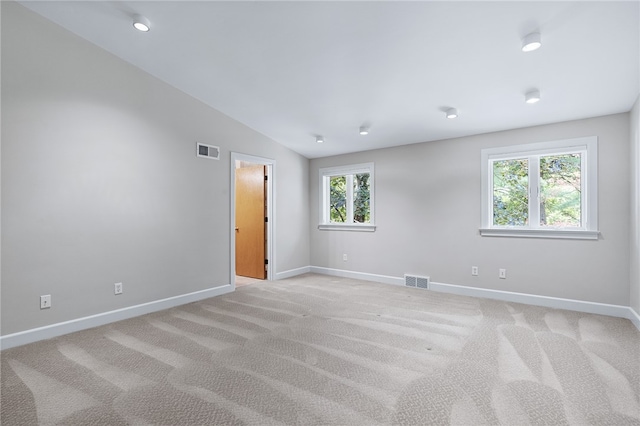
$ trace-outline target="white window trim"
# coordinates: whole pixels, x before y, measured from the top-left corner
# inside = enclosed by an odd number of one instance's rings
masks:
[[[319,221],[318,230],[324,230],[358,231],[373,232],[376,228],[374,218],[374,162],[358,164],[323,168],[319,169]],[[347,192],[347,223],[342,224],[330,222],[329,202],[330,198],[329,181],[330,177],[337,176],[347,175],[347,186],[352,188],[352,175],[361,173],[369,173],[370,195],[370,222],[366,224],[353,223],[353,201],[351,192]]]
[[[481,236],[543,238],[580,239],[598,240],[599,236],[598,225],[597,154],[597,136],[591,136],[572,139],[487,149],[481,151],[482,221],[480,232]],[[519,158],[541,155],[549,155],[569,152],[580,152],[584,154],[581,166],[582,204],[581,208],[582,220],[582,228],[563,228],[543,227],[539,226],[538,188],[530,188],[529,209],[531,215],[528,226],[493,226],[492,169],[489,165],[492,160]],[[539,168],[538,163],[529,165],[535,169]],[[529,173],[538,173],[534,170]]]

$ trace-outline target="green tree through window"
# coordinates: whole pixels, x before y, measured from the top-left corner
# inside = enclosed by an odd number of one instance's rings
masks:
[[[511,160],[494,161],[493,166],[493,221],[494,225],[510,226],[522,226],[527,224],[529,218],[528,212],[529,196],[528,159],[513,159]]]
[[[348,181],[352,179],[353,185],[352,191],[353,201],[353,223],[370,223],[370,196],[369,173],[358,173],[360,174],[349,175],[331,176],[329,184],[330,194],[330,218],[332,223],[346,223],[348,218],[347,204],[349,195],[347,189]]]
[[[373,208],[374,210],[374,163],[364,163],[355,165],[320,168],[320,229],[339,229],[353,231],[375,231]]]
[[[482,191],[481,203],[482,221],[480,236],[587,239],[598,239],[598,152],[596,135],[578,138],[481,149],[482,169],[481,187]]]
[[[566,154],[562,155],[540,157],[540,226],[581,227],[581,154]]]
[[[346,181],[346,176],[332,176],[330,179],[330,212],[331,222],[345,223],[347,214],[346,207],[347,198]]]
[[[370,175],[367,173],[363,173],[354,175],[353,184],[354,182],[354,222],[359,223],[370,223],[370,190],[369,179]]]
[[[540,226],[567,227],[581,227],[581,154],[563,154],[562,155],[544,156],[539,157],[540,177],[539,181],[540,189]],[[493,161],[493,224],[501,226],[524,226],[529,224],[529,169],[528,158]]]

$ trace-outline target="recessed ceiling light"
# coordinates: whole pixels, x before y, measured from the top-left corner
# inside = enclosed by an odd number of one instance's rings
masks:
[[[446,112],[446,117],[449,119],[453,119],[458,117],[458,112],[456,108],[449,108]]]
[[[133,18],[133,27],[142,32],[148,32],[150,29],[150,21],[146,18],[138,14],[136,14]]]
[[[321,136],[316,136],[316,142],[318,143],[322,143],[324,142],[324,138]]]
[[[541,99],[539,90],[531,90],[525,94],[525,102],[529,104],[532,104],[537,103]]]
[[[359,128],[359,134],[362,135],[368,135],[369,131],[369,128],[364,126],[363,126]]]
[[[539,32],[534,32],[529,34],[523,39],[522,50],[524,52],[530,52],[536,50],[541,47],[541,36]]]

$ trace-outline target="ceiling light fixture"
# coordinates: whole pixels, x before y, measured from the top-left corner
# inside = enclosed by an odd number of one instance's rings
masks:
[[[539,90],[531,90],[525,94],[525,102],[529,104],[533,104],[538,102],[541,99]]]
[[[148,32],[150,29],[150,21],[146,18],[145,17],[138,14],[136,14],[133,18],[133,27],[142,32]]]
[[[530,52],[536,50],[541,47],[541,36],[539,32],[534,32],[529,34],[523,39],[522,50],[524,52]]]
[[[458,117],[458,112],[456,108],[449,108],[446,112],[446,117],[449,119],[453,119]]]
[[[369,128],[364,126],[363,126],[359,128],[359,134],[362,135],[368,135],[369,131]]]
[[[324,142],[324,138],[321,136],[316,136],[316,142],[318,143],[322,143]]]

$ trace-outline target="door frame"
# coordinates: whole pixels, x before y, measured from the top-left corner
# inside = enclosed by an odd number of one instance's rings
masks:
[[[235,152],[231,152],[231,162],[230,167],[231,171],[230,188],[230,210],[231,214],[230,221],[230,283],[235,290],[235,278],[236,274],[235,255],[236,223],[235,219],[236,207],[236,194],[235,179],[236,161],[242,161],[249,162],[266,166],[268,178],[267,185],[267,214],[268,220],[266,228],[267,242],[265,255],[268,260],[267,276],[266,280],[273,280],[275,276],[276,255],[275,228],[275,212],[276,214],[275,201],[276,161],[272,159],[239,153]]]

